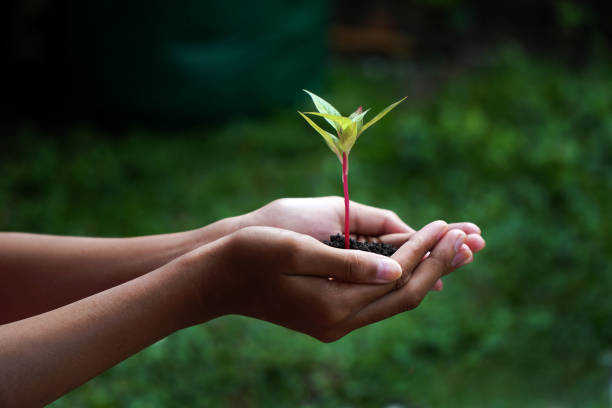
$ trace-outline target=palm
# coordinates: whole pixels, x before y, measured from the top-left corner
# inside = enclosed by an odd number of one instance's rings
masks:
[[[342,232],[344,224],[344,203],[341,197],[322,197],[320,198],[290,198],[277,200],[258,210],[253,214],[254,222],[259,225],[263,225],[286,229],[308,235],[320,240],[328,239],[330,235]],[[378,237],[382,235],[394,233],[408,233],[413,231],[394,214],[388,211],[355,203],[351,203],[351,234],[369,237]]]
[[[258,210],[254,214],[254,222],[261,225],[271,226],[289,230],[308,235],[320,240],[329,238],[329,235],[337,233],[341,231],[343,227],[344,208],[342,200],[338,197],[322,197],[320,198],[293,198],[277,200]]]
[[[344,203],[341,197],[333,196],[316,198],[285,198],[274,201],[250,214],[250,225],[270,226],[288,230],[311,236],[319,240],[328,239],[330,235],[342,232],[344,225]],[[406,224],[393,212],[357,203],[351,201],[350,223],[351,229],[350,233],[357,236],[361,239],[379,238],[383,241],[399,247],[416,231]],[[467,222],[449,224],[449,229],[456,228],[463,230],[468,236],[466,243],[475,253],[484,247],[484,241],[480,236],[480,229],[474,224]]]

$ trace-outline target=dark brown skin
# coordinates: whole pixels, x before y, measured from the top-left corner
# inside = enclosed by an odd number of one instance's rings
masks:
[[[415,232],[390,211],[351,203],[351,233],[401,246],[392,259],[360,251],[330,248],[318,241],[343,227],[343,200],[337,196],[316,199],[281,199],[251,213],[221,221],[193,231],[148,237],[112,239],[61,237],[14,233],[0,233],[0,319],[0,406],[40,406],[48,403],[156,341],[178,330],[229,314],[240,314],[266,320],[309,335],[326,342],[333,341],[358,328],[417,306],[429,290],[436,288],[441,277],[473,259],[472,253],[485,247],[478,228],[472,223],[447,224],[439,220]]]

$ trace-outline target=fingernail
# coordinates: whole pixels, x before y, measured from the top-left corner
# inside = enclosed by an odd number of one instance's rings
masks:
[[[465,241],[466,237],[465,233],[461,233],[459,237],[457,239],[454,245],[455,254],[456,253],[460,251],[459,250]]]
[[[467,255],[466,255],[465,251],[462,250],[462,246],[465,242],[466,236],[463,232],[460,232],[455,242],[453,247],[455,254],[451,262],[451,266],[455,267],[465,260]]]
[[[378,259],[377,267],[376,282],[380,283],[384,283],[394,281],[398,279],[402,274],[401,268],[397,262],[391,260],[383,259]]]
[[[460,248],[459,252],[457,253],[451,262],[452,267],[456,267],[461,266],[469,262],[473,259],[473,256],[471,251],[467,245],[463,244]]]

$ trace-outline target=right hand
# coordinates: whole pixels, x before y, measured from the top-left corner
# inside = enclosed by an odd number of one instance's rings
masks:
[[[294,231],[302,234],[309,235],[319,240],[329,239],[329,236],[343,230],[344,226],[344,201],[342,197],[332,196],[330,197],[304,198],[284,198],[273,201],[257,210],[240,217],[240,223],[244,226],[269,226]],[[398,247],[402,246],[416,231],[406,224],[398,215],[391,211],[362,204],[355,202],[351,202],[350,220],[351,237],[363,241],[383,242]],[[480,233],[480,227],[470,222],[459,222],[449,224],[449,229],[461,229],[468,235],[461,253],[467,256],[462,264],[467,264],[473,260],[472,255],[484,248],[485,242]],[[442,290],[443,286],[442,280],[438,280],[431,290]]]
[[[247,227],[197,250],[191,255],[192,263],[197,269],[199,260],[205,263],[212,260],[212,264],[202,265],[202,280],[201,284],[203,315],[213,312],[217,316],[228,314],[239,314],[265,320],[309,335],[326,342],[337,340],[355,329],[416,307],[440,277],[447,274],[455,268],[451,263],[456,254],[461,251],[467,236],[461,229],[451,229],[444,221],[436,221],[415,232],[392,258],[361,251],[332,248],[307,235],[270,227]]]

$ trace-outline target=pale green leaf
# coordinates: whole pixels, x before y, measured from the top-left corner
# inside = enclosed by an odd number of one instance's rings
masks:
[[[357,124],[357,131],[358,133],[361,129],[364,116],[368,113],[370,109],[368,109],[358,114],[354,113],[348,118],[350,119]]]
[[[358,134],[358,128],[356,122],[352,122],[352,124],[343,132],[343,136],[340,141],[343,146],[344,151],[345,151],[349,154],[357,138]]]
[[[322,98],[307,90],[303,89],[311,98],[318,112],[332,115],[341,116],[339,112],[328,102]],[[326,118],[327,121],[334,127],[337,132],[340,132],[340,128],[336,128],[336,124],[332,121]]]
[[[309,115],[314,115],[324,117],[325,119],[334,123],[334,128],[339,131],[341,138],[344,130],[350,126],[353,122],[349,118],[337,115],[328,114],[324,113],[312,112],[304,112]]]
[[[364,117],[365,115],[370,109],[368,109],[364,111],[359,112],[359,109],[354,112],[347,118],[351,119],[354,122],[356,122]]]
[[[321,128],[308,117],[304,114],[299,111],[298,112],[307,122],[312,127],[321,135],[327,144],[330,149],[337,155],[340,160],[342,160],[342,155],[340,149],[338,138],[332,134],[326,131]]]
[[[348,118],[352,120],[354,120],[352,119],[363,112],[363,110],[361,106],[359,108],[350,115],[349,116]]]
[[[363,126],[360,131],[359,134],[363,133],[364,131],[382,118],[393,109],[407,98],[408,97],[405,97],[400,100],[392,104],[387,107],[368,122],[364,125]]]

